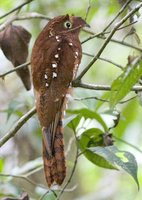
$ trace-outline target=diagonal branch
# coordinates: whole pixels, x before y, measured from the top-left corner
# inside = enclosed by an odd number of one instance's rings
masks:
[[[0,147],[5,144],[8,140],[14,136],[17,132],[28,120],[29,119],[36,113],[36,109],[34,106],[33,108],[20,118],[14,125],[10,130],[10,131],[6,133],[4,137],[0,139]]]
[[[114,65],[123,70],[124,70],[124,67],[117,63],[113,61],[106,58],[101,57],[97,58],[102,61],[104,61]],[[94,57],[94,55],[84,52],[83,53],[83,54],[90,57]]]
[[[16,11],[20,9],[24,6],[28,4],[34,0],[29,0],[24,3],[11,10],[5,14],[1,16],[0,15],[0,19],[1,19],[7,16]]]
[[[116,24],[114,28],[108,36],[100,49],[96,55],[88,65],[80,74],[76,79],[75,81],[76,83],[80,81],[81,79],[86,73],[90,68],[97,60],[100,55],[101,55],[105,48],[108,44],[112,37],[120,26],[126,21],[127,21],[127,19],[140,9],[142,7],[142,3],[141,3],[138,5],[132,10],[121,20]]]
[[[126,7],[127,9],[127,6],[133,1],[131,0],[127,0],[127,2],[125,3],[117,14],[109,24],[104,28],[103,32],[105,32],[113,23],[123,12],[125,9]]]
[[[0,74],[0,78],[4,79],[5,76],[9,74],[19,70],[20,69],[28,66],[29,64],[30,66],[30,62],[26,62],[26,63],[20,65],[13,69],[6,72],[2,74]]]

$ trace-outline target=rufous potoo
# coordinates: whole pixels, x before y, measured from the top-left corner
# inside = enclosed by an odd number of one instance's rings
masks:
[[[77,70],[81,60],[82,54],[81,44],[79,40],[79,32],[84,26],[88,26],[84,20],[80,17],[65,15],[56,17],[50,21],[39,35],[35,43],[33,48],[31,60],[32,70],[32,77],[35,94],[37,114],[42,128],[43,142],[43,158],[45,175],[49,188],[53,182],[55,182],[60,185],[61,185],[66,175],[66,169],[64,152],[63,135],[62,119],[63,119],[67,95],[71,86],[71,83],[76,76]]]

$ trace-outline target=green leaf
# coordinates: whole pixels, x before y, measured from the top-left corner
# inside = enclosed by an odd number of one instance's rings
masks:
[[[110,100],[110,104],[111,108],[114,108],[117,103],[128,94],[128,93],[131,89],[133,85],[138,82],[138,81],[142,75],[142,61],[138,64],[133,65],[135,66],[128,65],[126,69],[117,79],[113,81],[111,88]]]
[[[105,123],[99,114],[94,111],[84,108],[83,109],[75,110],[71,110],[67,112],[74,114],[78,114],[80,118],[83,117],[87,118],[94,119],[100,123],[104,130],[105,131],[109,130],[108,129]]]
[[[96,128],[93,128],[89,129],[83,132],[81,135],[79,139],[79,143],[81,148],[83,151],[87,148],[93,146],[93,147],[96,146],[103,146],[103,138],[104,132],[103,134],[102,130]]]
[[[73,115],[72,115],[64,119],[63,123],[63,127],[66,127],[72,120],[73,122],[73,118],[74,119],[78,116],[75,114]]]
[[[68,122],[68,127],[74,130],[76,129],[80,121],[81,117],[81,116],[76,114],[76,117],[71,120],[69,124]],[[74,114],[73,116],[75,116]]]
[[[122,151],[118,150],[115,146],[110,146],[108,147],[91,147],[88,149],[91,153],[92,151],[92,157],[94,153],[94,158],[92,158],[88,159],[94,163],[94,164],[98,165],[99,160],[99,158],[101,163],[99,163],[99,166],[103,166],[103,167],[108,168],[109,168],[106,164],[105,162],[109,163],[110,165],[115,166],[113,167],[117,169],[121,168],[127,172],[127,173],[133,177],[137,184],[137,185],[139,189],[139,184],[137,176],[137,172],[138,168],[137,163],[135,158],[130,152]],[[104,162],[102,159],[102,158],[106,161]],[[97,156],[98,154],[98,158]],[[104,164],[104,166],[102,165]],[[96,159],[98,160],[95,160]]]
[[[91,151],[90,148],[93,147],[104,146],[104,140],[103,138],[104,134],[100,129],[92,128],[82,133],[78,141],[79,142],[79,146],[81,150],[84,154],[86,158],[96,165],[97,165],[104,168],[112,169],[116,169],[117,168],[101,156]]]

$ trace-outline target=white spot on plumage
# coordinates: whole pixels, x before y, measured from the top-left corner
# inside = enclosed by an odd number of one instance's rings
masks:
[[[53,72],[52,77],[55,78],[57,77],[57,73],[55,72]]]
[[[69,46],[73,46],[73,42],[72,44],[70,41]]]
[[[78,56],[78,52],[77,51],[75,52],[76,56]]]
[[[59,58],[59,54],[55,54],[55,58]]]
[[[58,46],[58,50],[61,50],[60,46],[59,48]]]
[[[51,30],[50,30],[49,34],[50,32],[49,37],[51,37],[53,36],[53,34]]]
[[[48,78],[47,74],[44,75],[45,79],[49,79]]]
[[[57,42],[60,42],[59,36],[54,37],[56,38]]]
[[[57,68],[57,63],[52,63],[52,68]]]
[[[57,98],[53,101],[56,102],[60,101],[59,100],[59,98]]]
[[[46,87],[50,86],[48,85],[50,84],[46,83]]]
[[[80,65],[76,64],[75,63],[75,67],[78,67]]]

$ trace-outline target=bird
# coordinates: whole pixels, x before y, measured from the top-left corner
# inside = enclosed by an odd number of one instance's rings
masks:
[[[81,61],[82,53],[81,42],[80,44],[79,35],[80,31],[84,26],[89,27],[85,20],[80,17],[74,16],[70,16],[66,14],[51,19],[41,32],[37,38],[33,46],[31,57],[31,65],[32,79],[34,90],[36,106],[37,113],[40,124],[42,131],[43,158],[45,177],[49,188],[54,183],[58,185],[62,184],[66,176],[66,164],[64,152],[63,129],[63,123],[64,113],[67,102],[67,98],[70,93],[71,83],[75,79],[79,65]]]

